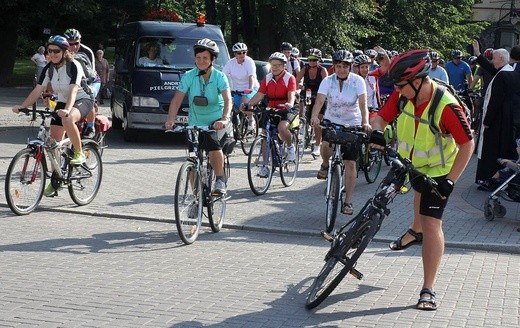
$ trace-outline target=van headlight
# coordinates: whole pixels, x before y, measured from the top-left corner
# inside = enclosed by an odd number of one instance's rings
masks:
[[[134,96],[132,99],[132,105],[135,107],[159,107],[159,101],[156,99],[152,97],[146,97]]]

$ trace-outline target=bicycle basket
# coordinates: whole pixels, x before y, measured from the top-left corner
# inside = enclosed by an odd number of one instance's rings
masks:
[[[330,128],[328,128],[323,130],[323,139],[331,143],[345,145],[357,143],[359,139],[358,135],[355,134],[351,132],[340,129]]]

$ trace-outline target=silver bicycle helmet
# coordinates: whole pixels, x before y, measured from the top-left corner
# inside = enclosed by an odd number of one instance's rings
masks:
[[[320,50],[316,48],[311,48],[309,51],[308,58],[311,59],[316,59],[321,60],[322,58],[322,54],[321,50]]]
[[[77,40],[81,39],[81,35],[79,31],[73,28],[69,28],[71,29],[67,29],[64,33],[65,38],[67,38],[67,40]]]
[[[377,52],[373,49],[368,49],[366,50],[365,51],[365,55],[366,55],[371,58],[375,58],[377,56]]]
[[[294,47],[293,47],[291,51],[291,55],[297,57],[295,56],[299,56],[300,52],[298,48]]]
[[[342,62],[353,63],[354,59],[354,57],[351,52],[348,51],[343,49],[340,49],[335,52],[332,58],[334,62],[335,61],[338,62]]]
[[[371,61],[370,57],[366,55],[360,55],[354,58],[354,66],[358,66],[364,64],[369,64]]]

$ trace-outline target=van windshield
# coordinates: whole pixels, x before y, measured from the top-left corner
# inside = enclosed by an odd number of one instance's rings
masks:
[[[136,66],[141,67],[145,67],[167,69],[190,69],[194,67],[194,57],[193,46],[198,41],[194,39],[179,39],[169,38],[148,37],[139,39],[137,53]],[[220,69],[225,65],[225,58],[217,57],[215,66]],[[224,44],[217,43],[222,54],[227,51]]]

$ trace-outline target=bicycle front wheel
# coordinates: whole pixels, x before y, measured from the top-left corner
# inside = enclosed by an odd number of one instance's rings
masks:
[[[253,115],[252,118],[254,121],[253,129],[248,130],[248,125],[247,116],[243,114],[240,127],[241,131],[241,138],[240,140],[243,153],[247,156],[249,153],[252,144],[258,135],[259,128],[259,124],[257,115]]]
[[[334,228],[337,216],[338,206],[340,204],[341,184],[341,170],[340,165],[335,164],[333,168],[330,180],[326,182],[331,185],[329,185],[329,191],[327,195],[326,204],[326,232],[330,233]]]
[[[257,137],[253,143],[248,157],[248,165],[247,170],[248,176],[248,180],[251,190],[257,195],[261,195],[265,194],[271,184],[273,173],[273,160],[270,152],[270,148],[267,143],[267,138],[263,137]]]
[[[367,144],[365,151],[364,157],[367,161],[364,165],[363,169],[366,181],[369,183],[375,182],[380,172],[382,160],[382,153],[376,150],[372,150]]]
[[[292,134],[292,143],[295,150],[295,159],[291,161],[286,158],[283,158],[280,165],[280,176],[283,184],[287,187],[291,186],[294,182],[296,178],[298,170],[300,156],[299,156],[298,137],[295,131]]]
[[[182,241],[186,244],[191,244],[197,239],[201,225],[203,204],[202,197],[202,183],[194,163],[186,162],[181,167],[178,174],[176,183],[174,200],[175,220],[178,233]]]
[[[84,164],[76,166],[69,165],[68,178],[68,190],[72,200],[78,205],[81,206],[91,203],[98,193],[101,184],[103,171],[102,168],[102,160],[97,148],[94,144],[83,144],[83,150],[86,160]]]
[[[223,225],[225,217],[226,209],[226,195],[222,195],[216,196],[208,195],[207,210],[209,223],[212,230],[215,233],[220,231]],[[212,184],[215,183],[215,176],[214,172],[212,168],[210,168],[208,176],[208,182],[209,180],[208,188],[211,189]]]
[[[310,310],[323,302],[339,284],[347,274],[353,270],[361,254],[362,254],[377,231],[377,227],[373,225],[371,220],[362,219],[360,222],[355,221],[354,225],[348,230],[338,236],[337,244],[330,249],[325,258],[326,263],[314,281],[310,288],[310,292],[307,298],[306,307]]]
[[[17,153],[12,160],[7,171],[5,181],[5,190],[6,200],[9,207],[16,215],[25,215],[34,211],[39,204],[42,198],[46,179],[45,173],[42,167],[41,162],[36,155],[37,149],[25,148]]]

